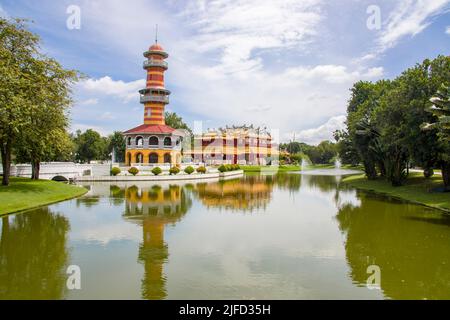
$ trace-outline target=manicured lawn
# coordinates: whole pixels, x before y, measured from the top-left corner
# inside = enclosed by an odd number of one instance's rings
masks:
[[[0,186],[0,215],[21,211],[73,198],[81,195],[87,192],[87,189],[80,187],[52,181],[44,180],[32,181],[34,180],[23,178],[11,178],[11,183],[8,187]]]
[[[396,187],[392,187],[390,183],[382,179],[371,181],[367,180],[364,175],[357,175],[344,178],[343,182],[360,189],[373,191],[420,204],[450,212],[450,193],[436,192],[435,189],[443,186],[442,182],[442,178],[438,175],[433,176],[431,179],[425,179],[422,173],[412,173],[404,186]]]

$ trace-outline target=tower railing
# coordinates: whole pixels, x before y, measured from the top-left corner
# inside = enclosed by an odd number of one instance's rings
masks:
[[[150,59],[143,62],[143,66],[144,68],[153,67],[162,67],[166,69],[168,68],[168,63],[164,61],[160,60]]]
[[[168,104],[169,102],[169,97],[167,96],[149,95],[141,95],[140,100],[141,103],[154,102],[162,102]]]

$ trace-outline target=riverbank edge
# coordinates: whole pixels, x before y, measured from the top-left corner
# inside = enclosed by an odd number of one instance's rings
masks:
[[[211,179],[217,178],[240,177],[244,175],[244,170],[236,170],[238,171],[208,173],[202,174],[198,173],[189,175],[188,174],[172,175],[138,175],[134,176],[130,175],[106,176],[86,176],[80,177],[75,180],[77,182],[110,182],[133,181],[147,181],[152,182],[175,181],[189,180],[188,181]]]
[[[89,190],[83,187],[79,186],[65,185],[65,187],[69,187],[73,189],[73,193],[68,196],[65,192],[63,196],[46,201],[38,202],[28,206],[21,206],[17,208],[11,209],[7,209],[7,211],[3,212],[0,211],[0,217],[4,217],[13,214],[17,214],[22,213],[29,210],[35,209],[49,205],[55,204],[61,202],[77,198],[86,194]],[[62,184],[62,182],[58,182],[47,180],[37,180],[37,182],[45,184],[51,184],[53,185]],[[18,179],[31,182],[31,179],[23,178],[12,178],[11,183]]]
[[[423,191],[426,186],[425,182],[428,182],[428,185],[439,185],[435,182],[436,178],[435,176],[433,180],[427,180],[419,173],[413,176],[416,178],[422,178],[422,183],[397,187],[393,187],[386,181],[379,179],[380,180],[369,181],[365,176],[365,174],[361,174],[351,175],[343,178],[342,182],[350,186],[360,190],[372,192],[415,204],[421,205],[430,208],[439,210],[446,214],[450,214],[450,193],[428,193]],[[426,202],[417,200],[414,196],[418,195],[428,198],[426,199],[430,201],[432,200],[428,199],[432,196],[441,197],[447,196],[448,198],[447,202],[444,202],[444,206],[434,203]],[[409,188],[415,188],[414,192],[408,194]],[[417,191],[418,188],[421,191]]]

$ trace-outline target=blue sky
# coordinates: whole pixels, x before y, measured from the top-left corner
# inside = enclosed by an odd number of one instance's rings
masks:
[[[235,124],[254,124],[280,130],[280,139],[285,140],[293,137],[309,143],[316,143],[331,137],[333,130],[342,128],[350,88],[355,81],[395,77],[405,69],[424,59],[450,53],[450,0],[348,0],[336,1],[314,0],[287,0],[283,1],[253,0],[240,1],[218,0],[148,1],[140,0],[41,1],[0,0],[0,12],[1,16],[29,18],[34,21],[30,27],[42,37],[42,49],[67,67],[82,71],[88,77],[74,87],[75,104],[71,112],[72,130],[93,128],[104,134],[117,130],[125,130],[143,123],[143,109],[139,102],[138,90],[144,86],[143,53],[154,41],[155,24],[159,24],[159,41],[169,53],[169,69],[166,74],[166,87],[172,91],[171,102],[166,109],[179,113],[192,127],[195,121],[203,121],[203,129]],[[81,11],[81,30],[71,30],[66,27],[67,9],[71,5],[77,5]],[[366,11],[371,4],[380,9],[380,28],[368,29],[367,21],[371,15]]]

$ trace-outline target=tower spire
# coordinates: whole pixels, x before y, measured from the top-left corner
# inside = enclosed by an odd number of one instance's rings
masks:
[[[158,41],[158,24],[156,24],[155,33],[155,43],[159,42]]]

